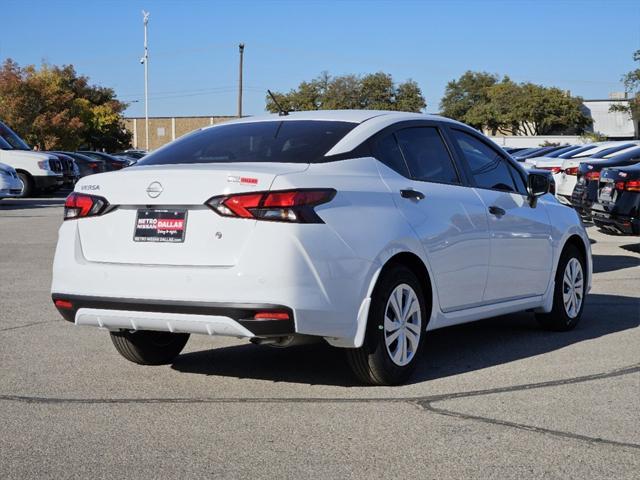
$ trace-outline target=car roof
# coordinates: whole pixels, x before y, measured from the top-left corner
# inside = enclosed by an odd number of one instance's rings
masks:
[[[309,111],[291,112],[287,115],[271,114],[244,118],[205,127],[201,130],[221,127],[232,124],[271,121],[294,121],[298,120],[319,121],[341,121],[359,124],[348,133],[324,155],[329,156],[346,153],[351,151],[373,135],[385,128],[399,122],[415,120],[445,122],[470,128],[462,123],[437,115],[406,112],[375,110],[315,110]]]
[[[313,110],[311,111],[302,111],[290,112],[286,115],[273,114],[269,114],[246,117],[221,124],[204,127],[209,128],[232,123],[242,123],[266,121],[288,121],[301,120],[334,121],[341,121],[355,123],[362,123],[373,118],[382,116],[393,117],[398,121],[403,120],[421,119],[428,120],[450,120],[443,117],[435,115],[406,112],[379,110]]]

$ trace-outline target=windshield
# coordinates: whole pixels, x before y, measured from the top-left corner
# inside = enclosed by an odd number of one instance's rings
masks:
[[[3,142],[9,144],[11,149],[22,150],[31,150],[31,148],[14,132],[7,126],[4,123],[0,122],[0,137],[5,141]],[[1,146],[0,148],[6,148]]]
[[[298,163],[315,163],[321,161],[323,156],[341,139],[358,124],[354,123],[333,121],[281,120],[230,124],[217,126],[197,131],[173,142],[140,160],[136,165],[259,162]]]

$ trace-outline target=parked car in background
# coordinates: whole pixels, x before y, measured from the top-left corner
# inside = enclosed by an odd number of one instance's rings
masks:
[[[72,157],[79,170],[79,174],[80,178],[90,175],[107,171],[104,160],[90,157],[76,152],[53,152],[56,153],[61,153]]]
[[[600,150],[587,157],[565,158],[561,166],[560,172],[557,185],[557,195],[564,204],[571,204],[571,198],[577,183],[579,166],[582,162],[587,161],[594,162],[606,160],[614,156],[618,153],[622,153],[631,149],[637,148],[640,142],[611,142],[611,145],[607,144],[603,145]]]
[[[597,202],[592,205],[591,213],[594,224],[606,232],[629,235],[640,235],[640,162],[631,166],[607,168],[601,170]]]
[[[138,160],[144,157],[147,153],[146,151],[142,150],[132,149],[131,149],[123,151],[112,154],[115,156],[123,156],[131,158]]]
[[[512,155],[517,152],[530,148],[531,147],[502,147],[503,150]]]
[[[202,129],[181,138],[143,158],[135,167],[81,179],[67,200],[53,267],[52,300],[67,321],[110,330],[113,345],[124,358],[140,364],[170,363],[182,351],[191,333],[249,338],[256,343],[287,347],[310,336],[345,349],[355,375],[367,384],[388,385],[405,381],[422,356],[426,331],[518,311],[533,310],[544,328],[567,331],[579,323],[592,275],[590,242],[575,210],[561,206],[549,192],[548,173],[527,172],[497,145],[472,128],[444,117],[397,112],[343,110],[303,112],[242,119]]]
[[[554,146],[540,147],[528,149],[518,152],[512,155],[517,161],[523,161],[529,158],[544,156],[552,153],[566,147],[566,146]]]
[[[19,197],[28,197],[39,193],[58,190],[64,182],[62,162],[52,154],[32,151],[24,141],[4,123],[0,122],[0,162],[13,167],[16,171],[22,186]]]
[[[103,152],[82,150],[77,152],[92,158],[97,159],[103,160],[105,164],[106,171],[110,171],[119,170],[129,166],[129,162],[123,159],[118,158],[114,156]]]
[[[8,165],[0,163],[0,199],[20,196],[22,189],[22,183],[19,179],[17,173],[14,168]]]
[[[73,158],[66,154],[58,152],[48,151],[47,153],[53,154],[57,158],[60,160],[62,166],[63,180],[63,186],[72,187],[79,178],[79,170],[76,166]]]
[[[578,163],[587,159],[592,155],[613,145],[616,142],[599,142],[583,146],[583,147],[567,152],[556,157],[544,157],[528,159],[524,162],[529,164],[530,168],[534,168],[548,170],[552,172],[557,188],[556,196],[562,204],[570,205],[570,197],[571,193],[563,195],[559,195],[560,186],[563,182],[562,171],[562,166],[566,159],[570,159],[577,160]]]
[[[539,157],[530,157],[526,159],[523,165],[525,168],[529,168],[533,165],[535,165],[535,161],[542,159],[547,159],[556,158],[563,154],[567,153],[571,151],[574,151],[582,147],[582,145],[570,145],[561,148],[555,151]]]
[[[640,146],[632,149],[626,150],[622,153],[617,153],[613,156],[607,159],[581,162],[578,168],[577,181],[571,196],[571,204],[584,219],[591,219],[591,207],[597,200],[601,172],[604,168],[630,166],[640,162]]]

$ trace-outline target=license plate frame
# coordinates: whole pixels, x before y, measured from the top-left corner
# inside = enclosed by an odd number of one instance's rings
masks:
[[[613,201],[614,190],[614,186],[615,186],[613,182],[606,182],[605,184],[600,190],[598,195],[599,199],[609,202]]]
[[[186,234],[187,218],[189,212],[185,209],[163,209],[143,208],[136,211],[136,220],[134,225],[133,242],[167,243],[184,243]]]

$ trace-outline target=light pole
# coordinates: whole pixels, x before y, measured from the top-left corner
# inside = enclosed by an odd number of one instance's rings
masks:
[[[238,97],[238,117],[241,118],[242,116],[242,105],[243,83],[243,60],[244,44],[240,42],[239,47],[239,74]]]
[[[144,66],[144,87],[145,109],[145,140],[146,150],[149,151],[149,134],[148,111],[148,52],[147,33],[147,29],[150,12],[142,11],[143,16],[144,32],[144,54],[140,61]]]

